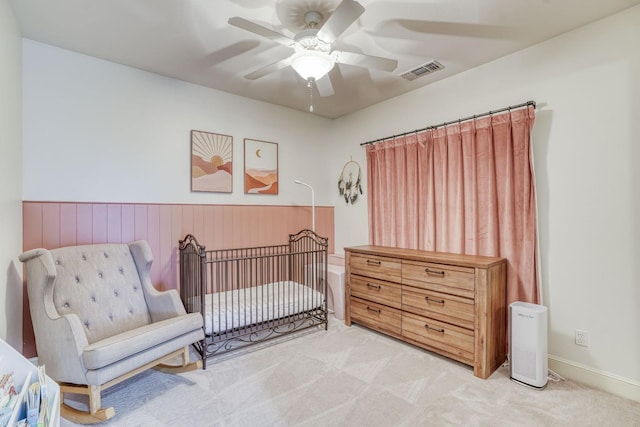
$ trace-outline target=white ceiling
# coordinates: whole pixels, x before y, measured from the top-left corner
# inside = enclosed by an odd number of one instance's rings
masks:
[[[30,39],[234,94],[304,111],[309,111],[309,90],[305,82],[289,66],[254,81],[242,77],[259,68],[290,56],[292,49],[227,24],[230,17],[239,16],[289,36],[295,35],[306,10],[320,10],[327,18],[341,0],[11,0],[23,36]],[[320,98],[315,90],[313,96],[314,113],[329,118],[339,117],[490,61],[637,4],[640,0],[358,0],[366,10],[332,45],[336,49],[398,59],[398,68],[392,72],[376,71],[349,65],[337,64],[329,74],[336,94]],[[399,75],[432,60],[437,60],[447,68],[409,82]]]

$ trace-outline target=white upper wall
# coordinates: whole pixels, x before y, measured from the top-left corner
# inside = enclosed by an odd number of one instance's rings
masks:
[[[19,350],[22,348],[22,265],[17,259],[22,250],[22,195],[21,191],[22,171],[21,143],[22,135],[22,106],[21,47],[21,38],[13,12],[8,0],[0,0],[0,92],[2,96],[0,100],[0,219],[0,284],[0,337]]]
[[[640,22],[640,5],[631,9],[532,47],[340,119],[334,129],[333,155],[343,160],[352,155],[365,166],[365,151],[359,143],[535,99],[538,106],[533,138],[537,190],[543,298],[549,309],[549,351],[554,358],[612,378],[619,377],[635,387],[636,399],[640,400],[640,187]],[[347,206],[336,199],[336,253],[344,247],[369,242],[365,185],[365,198],[356,206]],[[574,328],[590,332],[590,346],[586,348],[574,345]],[[333,172],[338,175],[341,165],[334,165]]]
[[[314,186],[318,205],[329,205],[328,191],[330,183],[323,179],[326,174],[328,153],[325,132],[331,121],[317,116],[232,95],[24,39],[24,200],[60,201],[247,204],[293,204],[310,205],[311,197],[307,188],[294,184],[295,178]],[[233,193],[190,193],[190,133],[192,129],[233,136]],[[243,173],[244,137],[279,143],[279,196],[245,195]]]

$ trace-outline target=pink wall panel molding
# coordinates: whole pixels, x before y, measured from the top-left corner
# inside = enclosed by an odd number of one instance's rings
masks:
[[[74,245],[102,243],[126,243],[136,240],[147,240],[153,252],[152,279],[158,289],[177,289],[179,273],[178,264],[178,241],[188,234],[194,234],[199,242],[210,249],[268,245],[286,243],[289,234],[311,227],[311,206],[219,205],[145,204],[50,202],[23,202],[23,249],[44,248],[48,249]],[[316,207],[316,230],[320,236],[329,237],[330,253],[334,252],[334,207]],[[23,325],[23,353],[28,357],[35,356],[35,346],[25,286],[24,290]]]

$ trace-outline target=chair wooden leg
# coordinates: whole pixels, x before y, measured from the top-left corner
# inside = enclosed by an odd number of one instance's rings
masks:
[[[165,372],[174,374],[202,368],[202,362],[199,360],[192,362],[189,361],[189,345],[181,349],[177,350],[158,359],[154,360],[106,383],[98,386],[92,385],[92,386],[63,383],[60,384],[60,410],[61,416],[68,420],[80,424],[92,424],[102,422],[115,416],[115,411],[113,407],[101,408],[101,391],[132,377],[147,369],[152,368]],[[64,393],[78,394],[87,395],[89,399],[89,411],[82,411],[74,408],[64,403]],[[177,358],[180,357],[181,361],[177,364],[164,364],[163,362]]]
[[[75,423],[82,424],[93,424],[105,421],[111,418],[115,415],[115,410],[113,407],[105,408],[101,408],[101,386],[85,386],[65,384],[60,384],[60,415],[64,418]],[[85,411],[79,410],[64,403],[64,393],[81,394],[88,395],[89,401],[89,410]]]
[[[168,373],[175,374],[192,371],[198,369],[202,369],[202,361],[198,360],[190,363],[190,357],[189,346],[186,346],[181,353],[182,364],[170,364],[162,363],[155,366],[154,369],[163,372]]]

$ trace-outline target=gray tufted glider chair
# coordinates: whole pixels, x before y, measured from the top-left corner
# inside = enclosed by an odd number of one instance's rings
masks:
[[[153,259],[150,247],[144,240],[127,244],[102,244],[66,247],[52,250],[34,249],[20,255],[20,260],[26,264],[27,289],[39,363],[44,364],[50,377],[60,383],[61,416],[75,422],[86,424],[104,421],[115,415],[114,407],[101,408],[101,391],[152,367],[171,372],[183,372],[201,367],[201,360],[189,363],[189,345],[203,339],[202,318],[200,313],[187,314],[177,292],[173,290],[161,292],[154,288],[150,279],[150,270]],[[64,403],[64,393],[85,394],[89,397],[88,411],[81,411]]]

